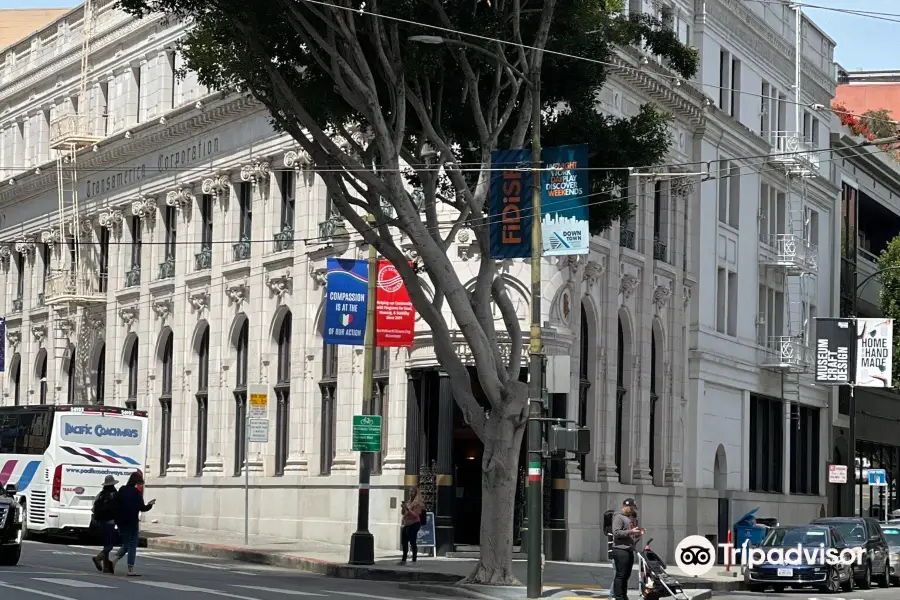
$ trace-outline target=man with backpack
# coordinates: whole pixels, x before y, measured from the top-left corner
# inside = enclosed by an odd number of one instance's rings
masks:
[[[616,600],[627,600],[627,585],[632,573],[635,559],[635,546],[638,540],[644,535],[645,531],[638,526],[636,501],[632,498],[627,498],[623,503],[622,509],[613,515],[611,527],[612,547],[611,557],[615,568],[615,575],[611,595]]]
[[[106,475],[102,490],[95,498],[92,511],[93,529],[97,532],[103,543],[103,550],[91,559],[99,572],[112,573],[113,569],[109,556],[115,544],[116,531],[115,522],[117,511],[117,493],[116,486],[119,482],[111,475]]]

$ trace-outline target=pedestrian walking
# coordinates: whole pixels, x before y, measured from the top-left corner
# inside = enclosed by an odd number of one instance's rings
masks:
[[[615,569],[615,574],[612,591],[612,597],[616,600],[627,600],[627,585],[632,573],[635,559],[635,546],[638,540],[644,535],[645,531],[638,526],[637,509],[634,498],[627,498],[623,503],[621,510],[613,516],[612,529],[613,544],[612,549],[612,558]]]
[[[128,576],[138,576],[135,570],[136,554],[139,537],[139,518],[141,513],[146,512],[152,509],[156,501],[152,499],[148,504],[144,503],[142,490],[144,482],[142,476],[139,472],[135,472],[130,477],[126,485],[120,488],[117,494],[117,509],[116,522],[119,532],[121,546],[116,555],[111,561],[113,568],[117,562],[127,555]]]
[[[103,487],[94,500],[92,512],[92,528],[102,540],[103,546],[102,550],[92,559],[98,571],[109,573],[113,573],[113,567],[109,557],[115,543],[115,524],[117,504],[117,491],[116,486],[119,482],[111,475],[107,475],[104,480]]]
[[[405,501],[401,503],[401,516],[402,520],[401,529],[401,540],[403,548],[403,553],[401,561],[402,566],[406,564],[408,555],[411,549],[412,563],[416,563],[418,554],[417,539],[418,533],[421,527],[427,521],[427,513],[424,501],[417,487],[412,487],[410,490],[410,501],[407,505]]]

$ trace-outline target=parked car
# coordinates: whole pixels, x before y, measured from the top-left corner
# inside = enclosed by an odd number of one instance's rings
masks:
[[[825,553],[829,548],[838,551],[846,547],[846,543],[836,529],[826,526],[806,525],[798,526],[777,527],[771,530],[757,547],[763,550],[769,556],[772,550],[779,549],[785,552],[800,546],[804,552],[800,558],[801,564],[785,561],[777,564],[768,562],[745,569],[745,582],[749,591],[762,592],[771,587],[775,593],[780,593],[787,587],[798,589],[806,587],[814,587],[826,593],[854,590],[853,569],[851,565],[841,564],[826,564]]]
[[[890,559],[890,569],[892,581],[896,585],[900,585],[900,571],[897,570],[900,568],[900,523],[893,523],[889,522],[881,525],[882,533],[889,547]]]
[[[881,529],[880,524],[876,519],[869,517],[832,517],[813,520],[812,524],[822,525],[832,527],[838,531],[850,548],[863,548],[865,558],[861,564],[854,564],[854,573],[857,586],[863,589],[870,589],[872,585],[872,579],[876,580],[881,587],[889,587],[891,583],[891,565],[889,548]]]
[[[14,497],[18,492],[17,486],[9,483],[4,489],[0,487],[0,566],[14,566],[18,564],[21,556],[23,537],[23,531],[24,509]]]

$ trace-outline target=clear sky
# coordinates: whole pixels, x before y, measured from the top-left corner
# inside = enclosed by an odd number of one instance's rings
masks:
[[[803,10],[837,43],[835,60],[849,71],[866,70],[900,69],[900,0],[803,0],[804,4],[811,5]],[[73,7],[80,4],[80,0],[0,0],[0,8],[36,8]],[[846,9],[895,14],[899,16],[866,17],[813,7],[818,6],[839,10]],[[768,3],[774,0],[761,0]]]

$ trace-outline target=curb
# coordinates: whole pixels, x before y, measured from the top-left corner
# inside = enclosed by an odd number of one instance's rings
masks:
[[[147,538],[147,547],[185,552],[198,555],[227,559],[243,562],[288,568],[340,579],[358,579],[378,581],[408,582],[455,583],[462,580],[463,576],[438,572],[420,571],[402,571],[384,568],[333,563],[315,559],[283,554],[275,554],[230,546],[206,544],[179,540],[159,538]]]
[[[496,600],[500,597],[481,593],[461,585],[439,586],[428,584],[424,583],[400,583],[399,588],[403,590],[420,592],[444,596],[460,598],[467,598],[477,600]]]

